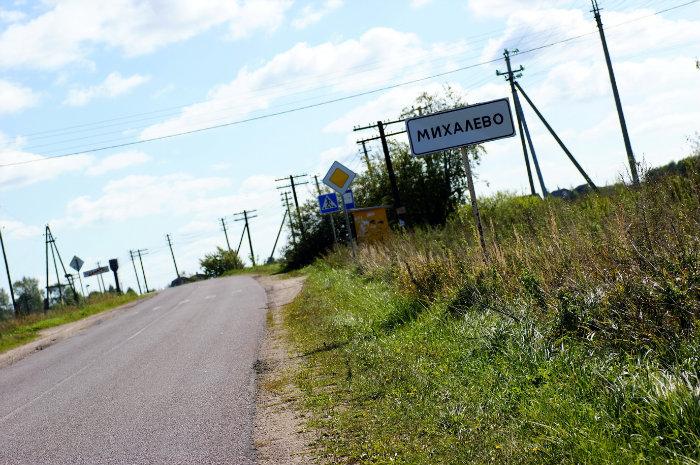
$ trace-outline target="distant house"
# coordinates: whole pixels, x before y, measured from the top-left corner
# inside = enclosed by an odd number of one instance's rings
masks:
[[[576,193],[568,189],[562,188],[551,192],[550,193],[551,196],[559,198],[566,200],[570,200],[576,197]]]

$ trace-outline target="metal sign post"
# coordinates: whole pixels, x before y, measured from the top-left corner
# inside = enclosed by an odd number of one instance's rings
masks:
[[[336,202],[343,204],[343,210],[345,215],[346,225],[348,233],[348,242],[351,247],[353,256],[354,258],[356,255],[356,245],[353,236],[347,206],[346,208],[344,195],[349,189],[356,176],[354,172],[337,161],[334,162],[323,180],[324,183],[340,195],[342,202]]]

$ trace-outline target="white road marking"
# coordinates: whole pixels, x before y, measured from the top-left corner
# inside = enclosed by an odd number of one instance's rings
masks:
[[[156,306],[151,310],[154,311],[155,311],[163,307],[159,306]]]
[[[215,295],[208,295],[203,299],[207,300],[210,300],[215,298],[217,296]]]
[[[189,299],[185,299],[185,300],[179,302],[176,306],[179,305],[186,304],[184,303],[189,303],[190,301]]]

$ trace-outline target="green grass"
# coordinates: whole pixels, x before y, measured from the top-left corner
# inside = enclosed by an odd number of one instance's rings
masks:
[[[462,464],[470,463],[565,464],[595,463],[700,464],[700,223],[700,175],[684,177],[674,176],[633,190],[621,188],[601,196],[584,197],[572,203],[552,199],[545,201],[501,195],[482,202],[490,261],[483,260],[467,208],[446,227],[401,234],[385,244],[362,247],[354,261],[346,251],[337,251],[308,269],[309,278],[300,297],[284,311],[291,345],[305,356],[294,380],[303,392],[306,407],[313,412],[311,424],[321,432],[320,447],[327,462],[349,464]]]
[[[45,313],[36,313],[16,318],[11,318],[4,320],[0,320],[0,354],[32,341],[38,337],[40,331],[46,329],[79,320],[95,314],[103,312],[133,301],[143,297],[136,294],[124,294],[122,295],[99,295],[91,297],[82,307],[60,307]]]

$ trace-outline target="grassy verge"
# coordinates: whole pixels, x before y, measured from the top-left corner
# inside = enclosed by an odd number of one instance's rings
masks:
[[[599,463],[700,463],[700,273],[700,176],[674,177],[634,190],[621,189],[606,196],[590,196],[571,203],[499,196],[483,201],[483,215],[487,228],[490,261],[484,262],[468,216],[462,216],[442,230],[421,230],[398,236],[386,244],[362,248],[354,261],[340,251],[313,266],[302,295],[284,311],[292,345],[306,356],[295,380],[303,392],[307,408],[314,412],[312,423],[322,431],[321,447],[330,463],[397,464],[516,463],[520,464]]]
[[[37,313],[5,320],[0,320],[0,353],[4,352],[29,342],[37,338],[41,330],[76,321],[95,314],[100,313],[141,298],[136,294],[124,294],[122,295],[101,295],[90,297],[87,303],[80,307],[69,306],[56,308],[46,313]]]

